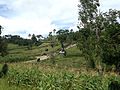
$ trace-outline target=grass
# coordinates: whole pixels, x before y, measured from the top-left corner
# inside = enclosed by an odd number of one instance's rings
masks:
[[[69,49],[65,50],[67,51],[67,56],[62,56],[64,55],[57,54],[54,59],[55,59],[55,64],[62,67],[68,67],[75,68],[86,67],[87,63],[87,61],[82,57],[81,56],[81,51],[77,49],[79,48],[75,47],[77,46],[73,47]],[[47,65],[51,65],[55,66],[51,63],[51,59],[47,60],[45,60],[40,62],[40,64],[45,65],[43,64]]]
[[[43,54],[44,53],[50,54],[53,50],[48,43],[45,43],[40,46],[33,46],[33,48],[32,50],[28,50],[27,47],[15,45],[10,43],[8,47],[9,55],[5,57],[0,57],[0,62],[6,61],[9,60],[8,62],[18,62],[16,63],[8,63],[9,67],[9,71],[7,76],[0,79],[0,90],[108,90],[108,85],[109,85],[111,81],[115,80],[119,82],[120,84],[120,76],[113,72],[103,72],[103,75],[101,75],[95,70],[91,69],[87,67],[88,63],[81,55],[81,52],[76,46],[66,50],[67,52],[67,56],[59,55],[57,50],[60,48],[60,45],[56,46],[54,49],[56,52],[57,53],[55,57],[54,56],[55,62],[55,64],[52,64],[50,59],[34,63],[29,63],[19,62],[28,60],[33,59],[37,56],[39,56]],[[47,53],[45,50],[46,48],[50,50]],[[3,64],[0,64],[0,68],[1,68]]]
[[[3,57],[0,56],[0,62],[18,62],[22,61],[35,60],[36,58],[36,56],[40,56],[44,54],[44,53],[48,54],[52,52],[52,49],[50,45],[48,44],[50,43],[43,43],[42,45],[38,46],[34,46],[33,45],[32,50],[28,50],[26,46],[20,46],[13,44],[8,44],[8,52],[9,54],[7,56]],[[59,45],[55,47],[55,51],[56,50],[61,47],[60,46],[60,45]],[[45,49],[48,49],[50,51],[45,51]]]
[[[80,69],[76,71],[75,68],[73,71],[72,69],[74,68],[67,68],[63,67],[63,68],[47,66],[40,66],[40,64],[38,63],[31,64],[30,62],[29,64],[23,63],[15,63],[13,64],[9,64],[9,71],[8,76],[2,79],[3,80],[3,84],[0,84],[0,87],[4,88],[4,90],[21,90],[22,87],[23,89],[24,90],[108,90],[108,85],[109,85],[111,81],[115,80],[119,82],[120,84],[120,76],[114,73],[109,73],[105,72],[102,76],[97,73],[96,71],[91,70],[90,69],[88,73],[88,71],[84,69],[85,70]],[[12,89],[6,89],[7,87],[9,87]],[[5,86],[4,84],[8,85],[6,87],[6,88],[4,86]],[[1,88],[0,90],[2,90]]]
[[[10,55],[3,57],[0,56],[0,60],[1,64],[3,62],[19,62],[23,61],[32,60],[33,58],[26,55],[17,54],[15,55]]]
[[[28,89],[24,87],[20,87],[15,85],[10,85],[8,84],[8,80],[6,78],[2,78],[1,80],[0,78],[0,90],[28,90]]]
[[[40,53],[40,50],[38,49],[41,49],[36,46],[32,47],[32,50],[28,50],[26,46],[20,46],[12,44],[9,44],[8,46],[8,50],[9,54],[13,54],[14,55],[19,54],[33,56],[34,58],[34,55]]]

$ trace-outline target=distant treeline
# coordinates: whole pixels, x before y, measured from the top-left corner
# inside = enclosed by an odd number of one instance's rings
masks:
[[[41,41],[39,40],[37,40],[36,35],[35,37],[34,33],[30,39],[25,39],[21,37],[18,35],[5,35],[4,38],[8,43],[18,44],[20,46],[26,46],[34,44],[35,45],[40,45],[41,43]]]

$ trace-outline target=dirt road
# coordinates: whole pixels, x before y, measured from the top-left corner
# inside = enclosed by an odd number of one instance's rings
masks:
[[[37,59],[40,58],[40,61],[48,59],[50,57],[48,55],[44,55],[42,56],[38,56],[37,55],[36,60],[25,61],[24,63],[32,63],[37,62]],[[72,44],[74,45],[71,45],[65,48],[67,49],[71,48],[75,46],[76,46],[76,44]]]
[[[45,60],[49,58],[49,56],[45,55],[43,56],[38,56],[37,55],[36,60],[32,60],[24,62],[25,63],[30,63],[37,62],[37,59],[40,58],[40,61]]]

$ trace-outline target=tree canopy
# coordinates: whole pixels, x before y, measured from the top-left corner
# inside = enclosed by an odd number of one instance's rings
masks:
[[[119,57],[120,57],[119,37],[120,33],[120,25],[118,21],[118,18],[120,18],[120,11],[111,9],[107,12],[101,12],[98,9],[100,5],[99,0],[80,0],[80,4],[78,5],[79,9],[79,20],[80,24],[78,25],[79,33],[78,46],[80,50],[81,50],[84,57],[92,63],[95,68],[95,64],[98,60],[110,65],[114,64],[115,65],[117,66],[120,61]]]
[[[2,30],[3,27],[0,25],[0,50],[1,56],[3,56],[7,55],[8,51],[7,53],[7,44],[4,38],[1,36]]]

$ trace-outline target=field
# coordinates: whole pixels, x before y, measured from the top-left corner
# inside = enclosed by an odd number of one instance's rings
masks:
[[[4,59],[7,63],[8,61],[9,69],[7,76],[4,77],[0,79],[0,90],[108,90],[108,85],[109,85],[111,81],[115,80],[119,82],[120,82],[120,76],[114,72],[106,72],[104,71],[102,75],[95,69],[87,68],[89,67],[87,63],[88,63],[81,55],[81,51],[75,46],[68,49],[67,50],[67,56],[59,55],[58,53],[58,49],[60,49],[60,46],[59,45],[54,48],[56,55],[54,58],[55,62],[54,65],[51,61],[51,59],[44,60],[39,62],[37,62],[36,57],[39,56],[40,56],[44,53],[46,53],[49,55],[53,52],[51,47],[50,47],[48,43],[45,43],[38,47],[36,46],[34,46],[32,50],[27,50],[27,48],[25,47],[21,47],[13,44],[9,44],[8,48],[9,52],[9,55],[2,58],[1,56],[0,59],[0,63],[1,61],[0,68],[1,68],[4,62]],[[30,60],[35,60],[36,62],[26,62]],[[50,50],[49,51],[45,51],[46,48]]]
[[[25,46],[20,46],[13,44],[9,44],[8,47],[8,52],[9,54],[7,56],[3,57],[0,56],[0,62],[6,62],[4,61],[9,62],[17,62],[24,61],[35,60],[37,56],[40,56],[44,54],[44,53],[49,54],[52,50],[52,49],[49,44],[50,43],[45,43],[40,46],[34,46],[33,45],[32,50],[27,50],[29,49]],[[61,46],[57,46],[56,45],[55,50],[59,48]],[[47,51],[46,53],[45,49],[49,49],[48,53]]]

